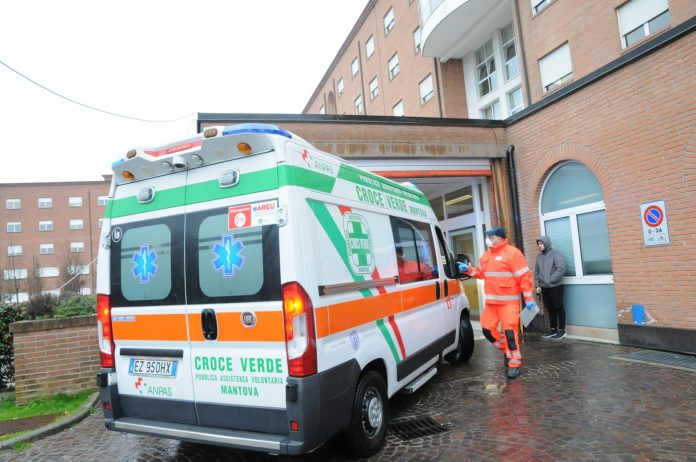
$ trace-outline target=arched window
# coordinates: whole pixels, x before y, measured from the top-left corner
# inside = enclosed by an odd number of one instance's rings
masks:
[[[541,228],[543,233],[551,238],[552,245],[564,255],[566,262],[566,276],[577,277],[567,282],[581,282],[588,279],[600,283],[613,283],[607,223],[603,192],[597,179],[585,165],[577,162],[568,162],[561,165],[550,174],[542,190],[540,205]]]

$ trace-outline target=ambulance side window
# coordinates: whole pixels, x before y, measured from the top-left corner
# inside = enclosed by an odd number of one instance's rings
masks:
[[[437,236],[439,246],[440,256],[440,260],[444,268],[445,274],[447,278],[454,279],[457,272],[454,268],[455,268],[455,262],[453,256],[449,251],[446,245],[446,241],[444,237],[443,233],[440,228],[436,226],[435,228]]]
[[[112,226],[111,240],[111,281],[112,291],[111,298],[113,306],[145,306],[184,303],[183,280],[183,249],[182,241],[183,231],[183,216],[178,216]]]
[[[219,209],[187,214],[187,291],[189,303],[212,303],[280,300],[280,269],[277,225],[236,228],[230,224],[227,207]]]
[[[435,259],[434,243],[432,233],[429,224],[398,218],[391,217],[392,230],[395,243],[399,278],[400,284],[437,278],[437,263]]]

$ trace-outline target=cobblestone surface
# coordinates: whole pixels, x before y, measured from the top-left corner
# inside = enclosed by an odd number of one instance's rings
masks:
[[[632,348],[571,340],[553,341],[530,336],[523,347],[524,362],[521,376],[515,381],[505,380],[501,354],[485,341],[476,341],[476,353],[470,362],[453,367],[446,363],[438,365],[439,374],[413,395],[397,395],[391,401],[392,421],[427,414],[447,427],[447,432],[403,442],[390,433],[385,448],[369,460],[410,461],[576,461],[609,462],[645,461],[696,461],[696,372],[618,360],[611,356],[637,350]],[[23,452],[3,451],[0,456],[1,461],[122,461],[145,462],[285,461],[294,460],[328,461],[349,460],[338,444],[331,442],[312,454],[301,458],[280,457],[109,431],[105,430],[101,413],[96,413],[71,429],[35,442]]]

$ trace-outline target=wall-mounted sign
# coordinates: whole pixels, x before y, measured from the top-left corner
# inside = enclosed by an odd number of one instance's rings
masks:
[[[665,204],[663,200],[642,204],[640,207],[641,212],[644,241],[644,246],[668,245],[670,242]]]

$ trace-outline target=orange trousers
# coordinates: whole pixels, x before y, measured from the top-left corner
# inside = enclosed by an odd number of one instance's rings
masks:
[[[520,305],[518,301],[510,304],[494,304],[486,303],[485,307],[481,316],[480,321],[484,336],[504,353],[509,360],[508,367],[521,367],[521,357],[518,331],[520,311]],[[499,324],[502,328],[503,334],[498,331]]]

